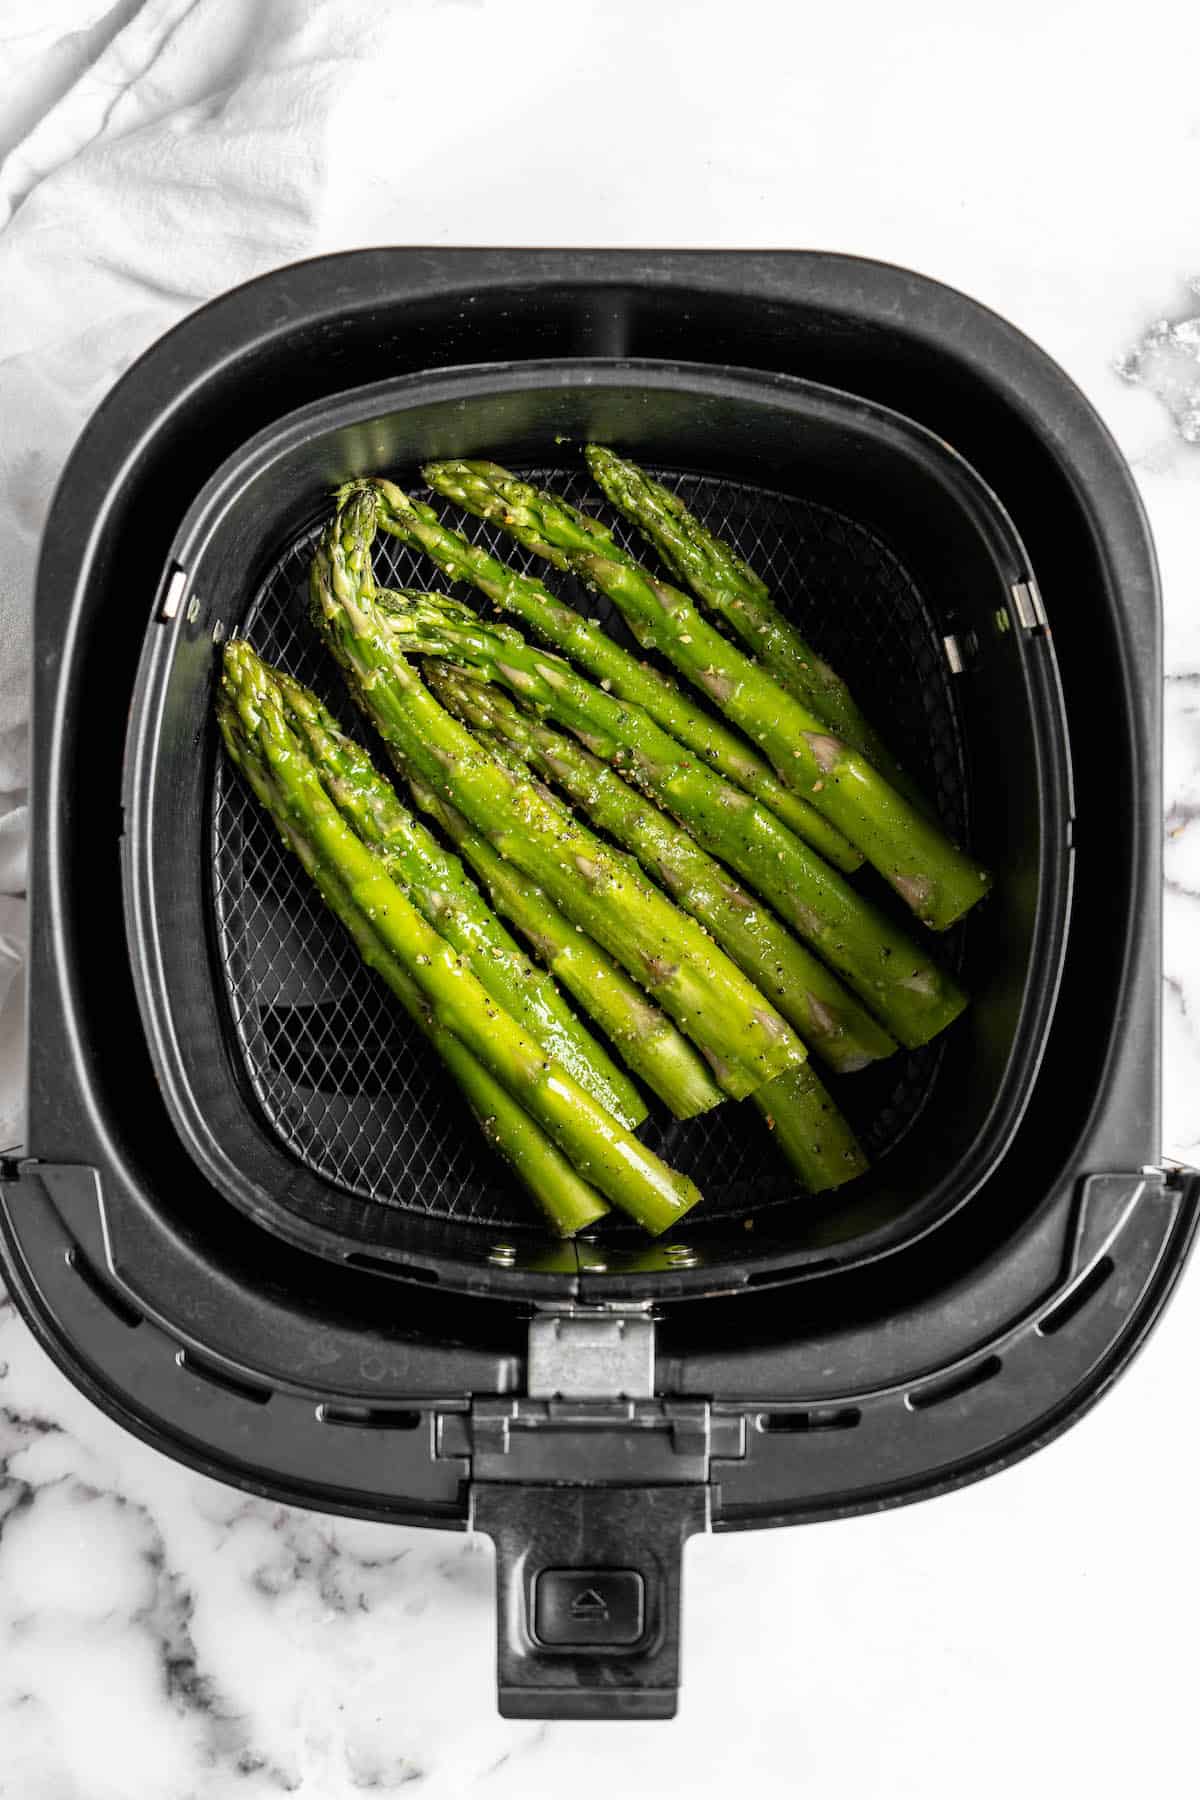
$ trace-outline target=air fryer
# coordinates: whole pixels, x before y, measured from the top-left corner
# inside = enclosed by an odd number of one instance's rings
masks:
[[[1163,1164],[1158,1136],[1160,611],[1152,549],[1127,471],[1096,418],[1062,373],[1007,325],[950,290],[884,266],[815,255],[376,251],[283,269],[206,307],[151,350],[106,400],[76,449],[46,529],[37,600],[28,1154],[6,1167],[1,1215],[7,1280],[30,1325],[73,1380],[127,1426],[182,1460],[263,1494],[362,1516],[488,1532],[497,1545],[500,1706],[512,1717],[661,1717],[676,1706],[681,1547],[689,1533],[828,1518],[930,1495],[1007,1463],[1060,1431],[1116,1376],[1159,1313],[1194,1232],[1198,1178]],[[426,456],[493,454],[583,498],[575,446],[587,436],[615,442],[678,484],[759,566],[905,753],[948,823],[998,875],[995,893],[940,945],[973,993],[972,1008],[939,1042],[838,1083],[837,1095],[874,1157],[870,1176],[821,1202],[802,1196],[744,1106],[686,1123],[655,1116],[649,1138],[704,1182],[706,1204],[663,1243],[612,1223],[569,1245],[546,1235],[489,1153],[461,1130],[436,1069],[325,917],[217,753],[210,704],[221,640],[238,630],[356,720],[304,617],[305,561],[338,480],[383,469],[412,485]],[[390,540],[376,550],[389,577],[424,584],[429,572]]]

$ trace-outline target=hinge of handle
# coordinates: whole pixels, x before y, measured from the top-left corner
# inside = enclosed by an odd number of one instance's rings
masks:
[[[172,569],[166,581],[158,616],[163,621],[173,621],[178,614],[188,585],[189,577],[188,571],[176,564]]]
[[[531,1398],[613,1399],[651,1398],[654,1392],[656,1326],[648,1306],[611,1308],[572,1306],[538,1308],[529,1325],[526,1389]]]
[[[1031,575],[1027,580],[1013,584],[1011,591],[1020,623],[1025,629],[1032,630],[1047,627],[1048,620],[1039,587]]]
[[[476,1397],[468,1413],[446,1413],[438,1421],[437,1444],[439,1456],[470,1459],[473,1481],[621,1485],[707,1482],[711,1457],[738,1458],[745,1454],[745,1422],[743,1416],[714,1416],[708,1400],[668,1400],[654,1397],[655,1324],[648,1307],[609,1308],[571,1306],[539,1309],[530,1323],[526,1395]]]

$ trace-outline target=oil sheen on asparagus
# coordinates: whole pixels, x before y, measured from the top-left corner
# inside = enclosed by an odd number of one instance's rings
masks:
[[[837,1072],[849,1073],[895,1051],[896,1043],[826,967],[792,935],[764,902],[758,901],[686,833],[685,829],[581,744],[520,709],[500,688],[469,678],[451,664],[426,666],[426,679],[440,699],[477,734],[507,747],[546,782],[555,786],[597,826],[637,856],[648,874],[710,930],[713,936],[789,1020],[812,1051]]]
[[[633,463],[601,445],[585,446],[587,465],[609,502],[641,532],[676,578],[687,583],[702,602],[725,621],[759,663],[782,685],[808,706],[846,743],[862,753],[891,784],[910,798],[919,799],[913,785],[855,701],[847,685],[775,605],[765,582],[734,550],[688,511],[680,498]]]
[[[449,578],[472,584],[501,610],[517,616],[535,636],[568,657],[606,690],[643,708],[666,731],[740,789],[752,795],[835,866],[850,872],[862,864],[862,854],[806,798],[788,788],[749,743],[675,682],[616,643],[599,624],[556,599],[539,580],[519,573],[441,522],[431,507],[412,499],[393,482],[381,479],[350,485],[367,488],[377,496],[379,526],[408,545],[425,552]]]
[[[610,598],[643,648],[659,650],[761,749],[784,785],[809,802],[850,839],[927,926],[946,929],[983,897],[991,882],[986,871],[950,842],[937,825],[886,781],[858,750],[832,732],[824,720],[717,630],[684,592],[656,578],[615,545],[604,525],[488,461],[457,461],[427,465],[424,473],[435,490],[501,527],[521,544]]]
[[[353,694],[404,773],[409,769],[453,804],[570,917],[616,958],[703,1053],[721,1090],[739,1098],[806,1058],[803,1045],[779,1014],[698,925],[648,882],[635,862],[574,821],[563,821],[531,782],[515,779],[434,699],[398,646],[397,634],[375,598],[370,556],[375,527],[375,499],[358,491],[341,507],[313,557],[311,588],[314,618],[322,635],[346,674]]]
[[[854,1178],[867,1167],[866,1158],[852,1130],[809,1063],[790,1068],[755,1090],[749,1098],[773,1133],[776,1146],[810,1193],[835,1188]],[[520,773],[520,759],[506,743],[496,748],[497,758],[516,773]],[[548,792],[547,799],[566,820],[570,816],[562,800]],[[845,1066],[863,1067],[860,1057]],[[891,1048],[895,1046],[881,1034]]]
[[[647,1117],[647,1108],[637,1089],[566,1004],[552,980],[534,965],[507,931],[453,856],[406,810],[364,750],[344,733],[317,697],[299,683],[277,672],[275,676],[286,720],[309,751],[327,793],[356,834],[379,854],[387,871],[434,929],[464,956],[487,991],[612,1114],[632,1129]]]
[[[638,988],[626,972],[549,900],[546,894],[496,851],[486,836],[474,829],[457,809],[418,777],[409,776],[409,788],[418,806],[436,821],[481,882],[496,912],[520,932],[532,951],[610,1039],[626,1063],[679,1119],[719,1104],[722,1098],[701,1058],[668,1017]]]
[[[331,910],[440,1055],[492,1141],[559,1232],[569,1235],[601,1220],[611,1202],[658,1234],[695,1206],[699,1190],[631,1134],[647,1111],[632,1074],[681,1119],[733,1098],[750,1098],[804,1189],[834,1189],[866,1167],[860,1145],[807,1059],[805,1043],[840,1075],[935,1036],[966,1004],[957,983],[845,879],[866,856],[927,925],[943,930],[985,893],[989,877],[945,838],[843,683],[774,604],[763,580],[659,482],[613,451],[590,444],[586,460],[604,493],[699,600],[653,577],[602,523],[487,461],[436,462],[424,471],[433,488],[612,601],[642,647],[661,652],[702,698],[627,652],[594,621],[441,522],[432,508],[382,478],[347,483],[311,564],[313,622],[424,813],[451,849],[415,819],[368,756],[312,693],[237,642],[226,647],[218,710],[227,750]],[[520,620],[546,649],[443,595],[376,587],[371,547],[380,526]],[[607,1049],[572,1010],[566,993],[606,1036]],[[715,629],[712,612],[745,648]]]
[[[960,988],[923,950],[757,802],[728,785],[659,728],[640,707],[617,700],[577,674],[565,661],[526,644],[515,628],[487,623],[446,595],[390,591],[380,602],[396,636],[415,654],[453,659],[487,680],[506,686],[524,701],[571,729],[600,760],[613,764],[682,822],[702,847],[738,873],[837,972],[896,1038],[912,1048],[927,1042],[955,1018],[967,1002]]]
[[[504,1158],[557,1233],[570,1237],[605,1216],[609,1210],[604,1200],[575,1170],[565,1155],[456,1035],[445,1027],[405,968],[387,949],[332,867],[318,859],[251,738],[243,732],[236,698],[236,674],[225,674],[218,711],[220,727],[230,757],[276,826],[284,843],[306,869],[328,907],[344,926],[365,964],[379,975],[445,1064],[464,1095],[488,1143]]]

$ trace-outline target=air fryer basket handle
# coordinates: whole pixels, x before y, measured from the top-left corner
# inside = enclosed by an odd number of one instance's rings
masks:
[[[641,1487],[531,1486],[514,1483],[475,1483],[472,1489],[472,1523],[495,1541],[497,1577],[499,1712],[510,1718],[563,1719],[673,1718],[678,1690],[682,1549],[687,1537],[708,1527],[710,1490],[702,1483]]]

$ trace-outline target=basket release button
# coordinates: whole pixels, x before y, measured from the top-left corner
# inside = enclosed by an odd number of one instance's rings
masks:
[[[644,1627],[644,1581],[635,1569],[544,1569],[537,1575],[534,1593],[534,1635],[543,1645],[570,1647],[615,1647],[632,1645],[642,1636]]]

